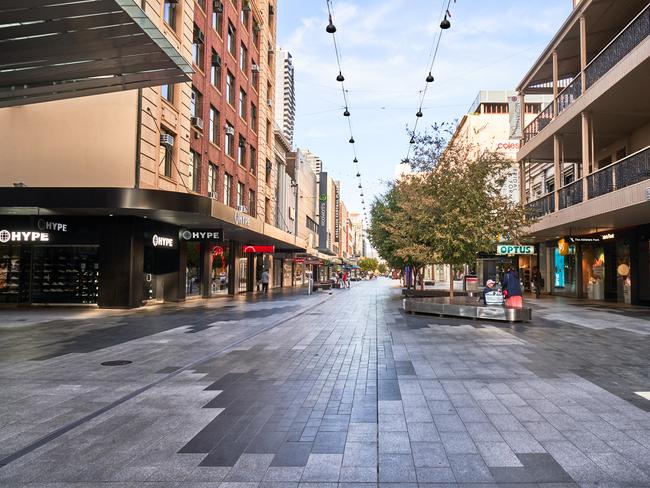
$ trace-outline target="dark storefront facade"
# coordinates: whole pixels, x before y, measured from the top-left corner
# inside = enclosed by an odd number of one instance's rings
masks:
[[[4,201],[11,201],[12,195],[19,205],[10,208],[15,212],[16,207],[26,214],[34,211],[37,215],[10,215],[5,211],[0,213],[0,305],[13,306],[45,304],[96,305],[103,307],[132,308],[152,303],[184,301],[189,298],[205,298],[254,291],[264,268],[271,270],[273,263],[272,255],[247,251],[247,247],[266,244],[267,240],[256,221],[239,218],[227,208],[218,208],[215,217],[215,203],[204,197],[151,190],[114,189],[72,190],[59,189],[39,192],[22,189],[5,189]],[[38,199],[49,198],[54,202],[63,200],[65,210],[44,210]],[[88,208],[91,201],[102,208]],[[272,245],[285,244],[273,239]],[[71,203],[75,203],[80,207],[71,209]],[[126,203],[137,208],[125,208]]]

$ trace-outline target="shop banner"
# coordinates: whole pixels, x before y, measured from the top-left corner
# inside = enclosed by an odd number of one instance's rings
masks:
[[[510,129],[509,134],[509,139],[518,139],[522,138],[521,123],[521,105],[522,101],[520,96],[511,96],[508,97]]]
[[[319,241],[319,249],[326,249],[328,246],[328,172],[320,172],[319,193],[319,227],[318,231]]]

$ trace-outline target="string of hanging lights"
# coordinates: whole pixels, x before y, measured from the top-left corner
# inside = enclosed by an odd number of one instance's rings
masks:
[[[429,56],[428,69],[428,74],[426,75],[424,88],[420,91],[420,95],[416,117],[413,129],[410,133],[410,138],[406,156],[402,161],[408,164],[412,145],[415,144],[415,137],[420,120],[423,116],[424,103],[429,86],[435,81],[433,74],[433,69],[438,53],[443,32],[449,29],[451,25],[450,19],[451,15],[450,9],[452,0],[446,0],[447,4],[445,9],[445,0],[443,0],[442,9],[440,16],[443,17],[440,23],[438,35],[434,39]],[[456,4],[456,0],[452,1]]]
[[[328,24],[326,27],[326,32],[332,35],[338,70],[338,74],[335,80],[340,83],[341,90],[344,104],[344,110],[343,115],[347,121],[350,137],[348,141],[352,148],[353,158],[353,162],[357,167],[356,177],[358,181],[358,187],[360,194],[363,211],[363,222],[367,228],[368,222],[363,189],[362,176],[360,172],[360,167],[351,119],[349,96],[348,91],[345,87],[345,78],[343,74],[339,44],[336,35],[337,29],[333,21],[333,11],[332,0],[326,0],[328,15]]]

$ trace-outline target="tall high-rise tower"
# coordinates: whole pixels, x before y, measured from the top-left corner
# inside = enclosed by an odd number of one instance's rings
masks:
[[[295,99],[294,68],[291,54],[287,51],[279,49],[277,58],[276,83],[277,94],[275,102],[275,113],[278,124],[281,127],[283,134],[293,146],[293,141],[295,122],[295,108],[296,104]]]

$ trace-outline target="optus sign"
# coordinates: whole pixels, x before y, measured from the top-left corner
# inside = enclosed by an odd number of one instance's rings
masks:
[[[505,244],[501,244],[497,246],[497,255],[531,255],[535,254],[535,249],[534,245],[517,245]]]

